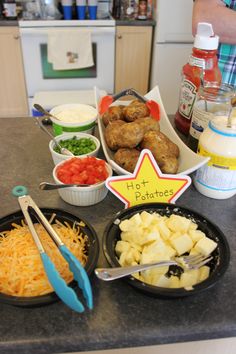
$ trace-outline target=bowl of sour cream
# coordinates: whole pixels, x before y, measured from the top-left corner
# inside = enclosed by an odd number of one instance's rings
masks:
[[[93,134],[94,128],[98,113],[96,109],[90,105],[82,104],[78,104],[65,104],[54,107],[50,112],[55,118],[51,117],[54,133],[55,135],[59,135],[65,132],[81,132],[89,134]]]

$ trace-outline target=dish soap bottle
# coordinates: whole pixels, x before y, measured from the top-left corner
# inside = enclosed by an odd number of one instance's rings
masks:
[[[180,90],[178,111],[176,112],[175,119],[175,124],[177,129],[184,134],[188,136],[190,126],[193,108],[195,100],[199,87],[207,82],[214,82],[220,84],[221,82],[221,73],[218,66],[217,51],[219,41],[219,37],[215,35],[211,24],[207,23],[198,23],[197,32],[194,42],[194,46],[191,54],[188,63],[183,66],[182,73],[182,78]]]

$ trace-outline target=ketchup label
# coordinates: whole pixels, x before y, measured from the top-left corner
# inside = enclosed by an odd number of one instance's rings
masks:
[[[197,91],[197,87],[190,81],[186,79],[185,78],[182,82],[180,92],[179,111],[180,114],[187,119],[191,120],[191,116],[193,108],[193,107],[195,100]]]

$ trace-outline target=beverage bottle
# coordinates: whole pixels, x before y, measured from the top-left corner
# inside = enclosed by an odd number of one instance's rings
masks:
[[[195,36],[193,49],[188,61],[183,67],[182,72],[182,77],[179,98],[179,102],[178,109],[175,115],[175,124],[177,129],[184,134],[188,136],[190,126],[193,108],[197,92],[200,86],[208,82],[214,82],[217,84],[221,84],[221,73],[218,66],[217,51],[219,41],[219,37],[215,35],[211,24],[207,23],[198,23],[197,32],[196,36]]]
[[[138,18],[140,20],[146,20],[147,18],[147,0],[139,0]]]

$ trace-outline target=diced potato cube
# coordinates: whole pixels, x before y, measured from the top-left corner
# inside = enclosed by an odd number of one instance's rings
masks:
[[[180,281],[180,286],[186,288],[190,287],[198,283],[200,273],[199,269],[195,269],[191,270],[188,270],[181,274]]]
[[[206,237],[205,233],[200,230],[189,230],[188,234],[189,234],[191,238],[194,243],[198,242],[201,238]]]
[[[168,220],[166,222],[169,229],[174,232],[178,231],[183,232],[187,232],[190,226],[191,222],[191,220],[184,217],[178,215],[172,214]]]
[[[168,266],[163,266],[165,267],[158,267],[151,269],[143,271],[141,273],[144,280],[146,282],[150,284],[155,285],[158,280],[160,277],[161,276],[167,273],[168,269]]]
[[[139,244],[143,246],[143,245],[151,243],[155,241],[160,240],[160,235],[158,230],[154,228],[152,229],[150,229],[144,230],[142,239],[141,237],[139,243]]]
[[[182,235],[176,238],[170,240],[171,245],[176,249],[178,255],[181,255],[185,253],[190,251],[193,246],[193,242],[189,235],[187,234],[182,234]]]
[[[164,220],[163,219],[158,223],[158,227],[161,237],[165,240],[166,240],[170,237],[171,233]]]
[[[142,223],[144,227],[148,227],[153,221],[154,217],[152,216],[154,215],[145,211],[144,211],[140,213],[142,214],[141,215]]]
[[[134,214],[130,219],[130,221],[133,225],[134,226],[138,226],[142,224],[142,219],[140,213],[138,213]]]
[[[119,257],[121,253],[129,250],[130,248],[131,247],[129,242],[120,240],[118,241],[117,242],[115,248],[116,253]]]
[[[198,225],[194,222],[191,221],[190,225],[189,226],[189,230],[196,230],[198,227]]]
[[[170,278],[166,277],[165,275],[161,275],[153,285],[161,287],[168,288],[170,287],[171,282]]]
[[[122,253],[119,259],[119,263],[123,266],[125,266],[135,264],[140,261],[140,253],[136,250],[132,248],[129,249],[129,250]]]
[[[200,268],[199,269],[199,282],[201,282],[205,280],[209,277],[210,273],[210,267],[205,265]]]
[[[195,248],[197,251],[205,256],[207,256],[211,254],[215,249],[217,247],[217,243],[211,239],[207,237],[203,237],[205,238],[202,238],[196,243]]]
[[[127,231],[132,230],[133,226],[130,220],[128,219],[124,219],[126,220],[121,221],[119,225],[120,230],[123,231]]]
[[[171,276],[170,279],[170,286],[168,287],[173,288],[179,288],[180,286],[180,281],[179,277],[175,276]]]

